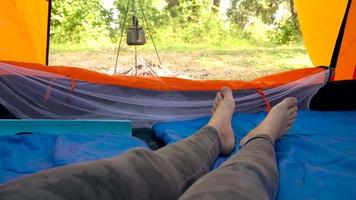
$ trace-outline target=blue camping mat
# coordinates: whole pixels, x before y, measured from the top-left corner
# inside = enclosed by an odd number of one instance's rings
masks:
[[[276,143],[276,151],[280,176],[280,181],[278,199],[286,199],[290,200],[297,199],[356,199],[356,112],[319,112],[299,111],[297,119],[294,125],[284,137]],[[169,144],[176,142],[192,134],[208,122],[209,117],[205,117],[194,120],[174,122],[160,123],[155,125],[154,129],[158,137],[162,139]],[[235,114],[233,118],[233,128],[235,132],[235,137],[240,139],[261,122],[267,113],[262,113],[244,114]],[[213,168],[219,166],[227,157],[219,157]],[[239,147],[236,145],[235,152],[239,152]]]
[[[70,134],[62,135],[49,135],[32,133],[34,134],[25,134],[6,136],[0,136],[0,184],[7,182],[16,178],[35,173],[43,170],[65,165],[69,164],[106,158],[118,155],[132,148],[139,147],[149,148],[143,141],[133,137],[107,134],[97,135]]]

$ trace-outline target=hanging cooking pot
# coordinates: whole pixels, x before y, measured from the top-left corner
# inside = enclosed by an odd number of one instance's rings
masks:
[[[127,44],[130,45],[144,45],[146,42],[145,34],[143,28],[139,27],[138,20],[136,16],[133,16],[132,19],[132,26],[128,29],[127,36]]]

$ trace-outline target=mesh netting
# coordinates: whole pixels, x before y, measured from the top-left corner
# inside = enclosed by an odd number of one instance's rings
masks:
[[[211,110],[216,91],[157,91],[102,84],[96,84],[77,80],[75,81],[64,76],[21,67],[4,63],[0,63],[0,103],[14,115],[19,118],[28,119],[127,119],[132,120],[135,127],[151,127],[155,122],[191,119],[209,115]],[[272,106],[276,104],[286,97],[295,97],[299,100],[299,109],[308,109],[310,100],[320,88],[326,83],[329,71],[324,71],[278,87],[261,90],[238,90],[234,91],[235,102],[237,102],[236,111],[243,112],[253,112],[266,110],[268,103]]]

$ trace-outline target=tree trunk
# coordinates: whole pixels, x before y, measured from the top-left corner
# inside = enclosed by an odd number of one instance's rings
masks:
[[[294,0],[289,0],[290,7],[290,11],[293,18],[294,19],[298,18],[297,17],[297,13],[295,9],[294,2]]]
[[[213,0],[213,4],[212,9],[213,12],[218,13],[219,12],[220,4],[220,0]]]
[[[179,0],[166,0],[167,3],[167,7],[170,8],[171,8],[179,4]]]

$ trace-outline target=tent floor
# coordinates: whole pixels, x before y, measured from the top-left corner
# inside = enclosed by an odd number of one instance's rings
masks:
[[[165,146],[165,142],[155,136],[155,133],[153,129],[149,128],[134,128],[132,132],[132,136],[136,137],[140,139],[146,143],[152,150],[156,150],[164,146]]]
[[[0,119],[16,119],[16,117],[10,113],[7,109],[0,104]]]

